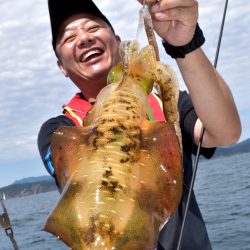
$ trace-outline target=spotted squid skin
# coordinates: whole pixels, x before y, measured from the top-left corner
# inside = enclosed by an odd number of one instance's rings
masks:
[[[181,152],[176,134],[171,123],[159,122],[151,123],[147,121],[147,96],[152,86],[157,74],[154,60],[148,64],[148,54],[152,51],[150,47],[144,50],[143,54],[137,55],[135,46],[131,52],[133,58],[140,60],[130,62],[130,68],[126,78],[121,79],[117,82],[111,82],[98,96],[95,106],[89,113],[83,123],[83,128],[77,128],[67,127],[58,129],[54,135],[51,143],[52,159],[59,185],[63,191],[60,199],[54,210],[50,214],[44,226],[44,230],[51,232],[58,237],[74,250],[107,249],[121,250],[132,249],[151,250],[155,248],[160,225],[166,221],[178,206],[182,192],[182,181]],[[162,86],[167,90],[167,84],[159,76]],[[145,66],[147,70],[146,78],[144,72]],[[164,92],[166,97],[169,94]],[[154,69],[149,72],[149,68]]]

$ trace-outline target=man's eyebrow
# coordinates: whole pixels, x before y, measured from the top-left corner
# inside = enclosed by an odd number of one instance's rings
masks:
[[[72,30],[76,30],[79,26],[79,25],[83,25],[84,26],[88,23],[94,21],[94,20],[89,19],[87,20],[83,20],[79,23],[71,25],[72,26],[67,27],[63,30],[64,32]]]

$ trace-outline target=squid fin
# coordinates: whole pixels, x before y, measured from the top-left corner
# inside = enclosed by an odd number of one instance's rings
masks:
[[[163,203],[160,207],[165,207],[170,215],[173,213],[178,206],[181,199],[182,194],[183,172],[181,147],[180,149],[179,141],[173,126],[168,123],[164,122],[153,122],[145,121],[141,124],[142,138],[142,142],[143,152],[144,156],[142,157],[147,165],[151,165],[154,169],[152,171],[153,175],[149,177],[155,180],[152,189],[158,189],[159,194],[159,198]]]

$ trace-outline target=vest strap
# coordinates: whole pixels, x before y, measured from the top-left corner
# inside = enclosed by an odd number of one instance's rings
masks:
[[[70,101],[67,105],[63,105],[63,111],[64,115],[71,119],[75,124],[77,127],[81,127],[83,119],[86,117],[88,111],[92,108],[92,104],[91,104],[82,97],[81,93],[77,93]],[[152,93],[148,96],[148,104],[149,102],[148,112],[147,110],[149,120],[154,121],[154,120],[159,121],[165,121],[165,118],[163,112],[163,108],[162,103],[160,99],[156,94]]]

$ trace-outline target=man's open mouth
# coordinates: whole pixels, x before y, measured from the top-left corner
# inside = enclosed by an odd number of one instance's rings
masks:
[[[81,56],[81,62],[87,62],[94,58],[95,58],[103,54],[104,51],[100,49],[93,49],[89,51],[88,51]]]

